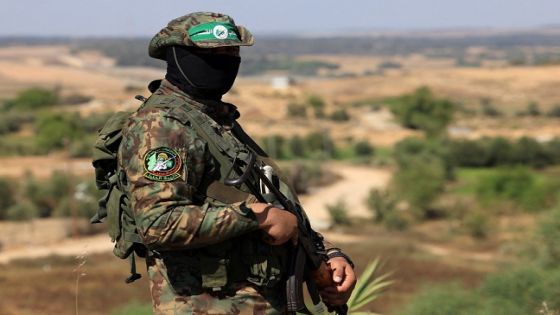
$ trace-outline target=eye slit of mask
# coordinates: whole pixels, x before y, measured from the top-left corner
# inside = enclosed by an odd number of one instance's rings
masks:
[[[240,54],[240,48],[237,46],[225,46],[223,47],[207,48],[189,47],[188,49],[192,52],[198,54],[216,54],[220,55],[221,54],[226,55],[239,56]]]

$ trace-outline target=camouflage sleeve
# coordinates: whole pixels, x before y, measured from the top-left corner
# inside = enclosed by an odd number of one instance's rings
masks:
[[[172,118],[166,117],[161,110],[146,110],[133,117],[123,132],[123,139],[119,152],[119,163],[126,172],[131,203],[139,233],[145,245],[154,250],[165,250],[195,248],[213,244],[258,229],[258,223],[253,213],[243,202],[221,207],[216,207],[206,203],[198,206],[194,200],[196,189],[204,173],[206,163],[211,159],[204,141],[198,137],[194,131]]]

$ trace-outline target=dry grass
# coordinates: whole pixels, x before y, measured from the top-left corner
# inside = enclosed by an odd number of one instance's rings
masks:
[[[55,257],[42,259],[21,261],[16,261],[2,267],[0,275],[0,284],[3,288],[0,292],[0,298],[3,302],[0,306],[0,314],[10,315],[43,314],[47,315],[54,314],[66,315],[75,314],[76,296],[76,272],[76,261],[74,257]],[[124,284],[124,279],[128,276],[129,268],[127,261],[121,261],[110,254],[92,255],[87,258],[87,276],[80,277],[79,290],[79,314],[84,315],[104,315],[110,313],[110,310],[134,300],[149,301],[148,284],[144,278],[130,285]]]

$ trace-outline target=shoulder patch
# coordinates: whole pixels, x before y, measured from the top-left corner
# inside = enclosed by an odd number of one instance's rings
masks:
[[[143,177],[155,181],[172,181],[181,177],[182,164],[183,164],[180,156],[175,150],[165,147],[158,147],[160,148],[153,149],[149,151],[144,155],[143,162],[145,172]]]

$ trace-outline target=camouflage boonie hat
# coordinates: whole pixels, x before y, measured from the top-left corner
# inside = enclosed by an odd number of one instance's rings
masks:
[[[190,46],[202,48],[211,48],[229,46],[249,46],[253,45],[254,41],[253,35],[243,26],[236,26],[234,20],[227,15],[209,12],[196,12],[172,20],[169,24],[153,37],[149,45],[149,55],[154,58],[165,59],[165,48],[169,46]]]

